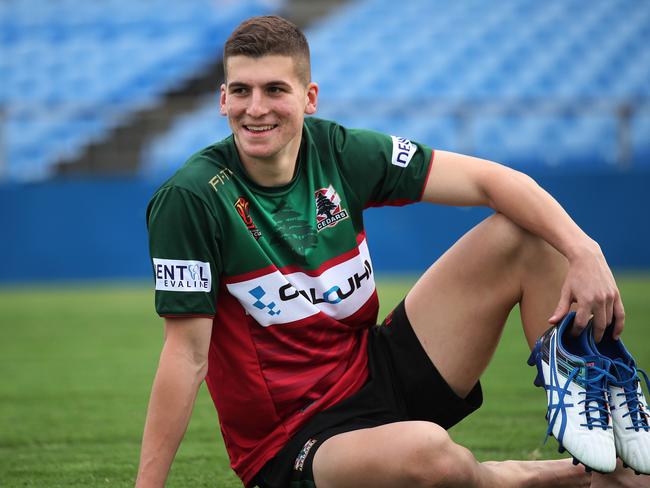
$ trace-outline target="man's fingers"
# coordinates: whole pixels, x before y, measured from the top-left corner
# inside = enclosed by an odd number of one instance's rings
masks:
[[[606,306],[606,324],[607,326],[611,325],[614,319],[614,298],[611,298],[613,299],[607,301]]]
[[[614,318],[614,324],[613,339],[618,340],[624,328],[625,318],[625,313],[622,301],[618,295],[613,304]]]
[[[561,294],[559,302],[552,316],[547,321],[552,324],[556,324],[569,312],[571,304],[571,296],[570,292],[567,292],[565,288],[562,288]]]
[[[598,307],[594,311],[592,324],[594,340],[598,343],[602,339],[605,329],[609,323],[607,320],[607,314],[606,305],[604,304]]]
[[[579,306],[576,312],[571,333],[574,336],[578,336],[583,331],[587,324],[591,315],[591,311],[583,307]]]

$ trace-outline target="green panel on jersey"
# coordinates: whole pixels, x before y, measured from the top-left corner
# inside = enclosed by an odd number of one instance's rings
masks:
[[[150,247],[156,283],[156,309],[160,315],[214,315],[218,290],[222,280],[274,267],[290,267],[310,271],[317,270],[325,262],[357,248],[356,236],[363,231],[362,210],[368,206],[410,203],[419,200],[428,174],[432,151],[428,147],[370,131],[346,129],[332,122],[307,117],[304,124],[303,137],[295,176],[290,183],[282,187],[264,188],[254,183],[243,169],[232,136],[193,155],[185,165],[156,192],[148,208]]]

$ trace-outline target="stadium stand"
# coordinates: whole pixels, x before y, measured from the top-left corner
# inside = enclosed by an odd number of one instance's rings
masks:
[[[194,152],[230,133],[225,119],[219,115],[216,89],[222,76],[219,57],[224,36],[243,16],[280,11],[305,29],[312,45],[314,76],[321,86],[320,115],[353,127],[366,127],[426,142],[435,147],[461,151],[521,166],[562,203],[584,230],[602,245],[609,263],[619,269],[650,269],[650,227],[646,224],[650,195],[650,3],[640,0],[499,0],[411,0],[397,4],[388,0],[137,0],[0,0],[0,226],[6,238],[0,240],[0,284],[85,279],[151,279],[145,217],[148,200],[159,184]],[[421,272],[460,235],[488,214],[488,210],[417,205],[401,209],[368,210],[363,220],[373,243],[373,264],[385,272]]]
[[[0,3],[0,81],[0,127],[4,148],[0,166],[5,180],[30,181],[42,179],[52,174],[57,161],[73,158],[88,144],[106,135],[108,130],[120,124],[133,113],[158,103],[165,93],[179,86],[213,59],[234,26],[242,19],[252,15],[275,11],[282,2],[270,0],[194,0],[188,3],[169,0],[101,0],[90,2],[79,0],[7,0]]]
[[[439,0],[395,3],[388,0],[360,0],[341,8],[306,31],[312,47],[313,77],[321,89],[319,115],[353,127],[364,127],[403,135],[436,147],[480,155],[518,167],[542,169],[565,168],[600,170],[623,168],[650,162],[650,120],[647,100],[650,95],[650,3],[636,0],[613,0],[590,2],[571,0],[540,2],[533,0],[504,0],[499,2]],[[167,175],[193,152],[229,133],[212,96],[193,114],[183,117],[165,134],[157,138],[143,152],[142,174]]]

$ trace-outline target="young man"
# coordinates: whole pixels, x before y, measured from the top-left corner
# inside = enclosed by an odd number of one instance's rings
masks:
[[[615,337],[623,330],[624,312],[617,287],[598,245],[580,230],[556,202],[527,176],[497,164],[430,148],[402,139],[361,130],[347,130],[331,122],[303,117],[317,112],[318,86],[310,80],[309,50],[302,32],[280,17],[257,17],[240,24],[224,46],[225,84],[221,86],[221,113],[227,116],[234,135],[198,153],[156,193],[147,211],[156,286],[156,309],[165,319],[165,340],[147,414],[137,487],[162,487],[186,428],[199,385],[205,378],[216,407],[231,464],[246,486],[278,487],[563,486],[616,486],[620,480],[638,482],[621,469],[606,479],[568,461],[478,463],[468,450],[452,442],[445,430],[482,404],[479,378],[492,356],[509,312],[519,303],[525,332],[530,345],[553,323],[557,323],[574,304],[577,334],[593,314],[594,334],[599,340],[608,324],[615,321]],[[378,310],[374,274],[363,229],[362,210],[368,206],[399,205],[420,200],[451,205],[488,205],[497,212],[462,238],[426,272],[380,328],[375,326]]]

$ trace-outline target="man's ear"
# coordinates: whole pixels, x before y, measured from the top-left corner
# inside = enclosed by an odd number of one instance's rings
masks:
[[[227,114],[225,106],[226,100],[226,87],[225,83],[220,85],[220,114],[225,116]]]
[[[305,114],[310,115],[316,113],[317,109],[317,103],[319,87],[316,83],[310,82],[307,88],[306,99]]]

